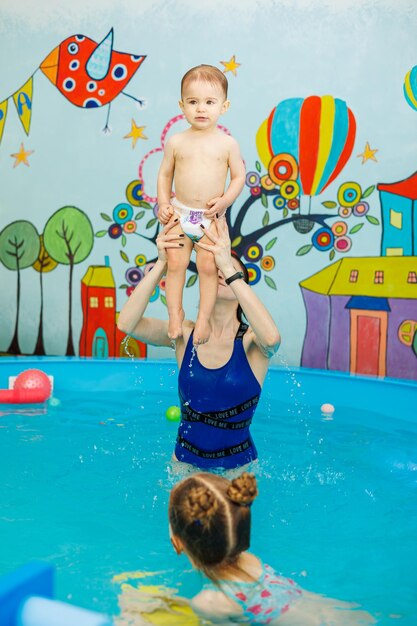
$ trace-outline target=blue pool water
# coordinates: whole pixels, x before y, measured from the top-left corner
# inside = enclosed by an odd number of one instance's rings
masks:
[[[36,557],[57,565],[58,597],[92,609],[116,613],[119,586],[111,582],[113,575],[132,570],[163,571],[150,582],[179,587],[181,595],[191,595],[198,588],[199,578],[184,557],[177,557],[171,549],[167,529],[167,499],[173,479],[168,467],[177,427],[165,419],[165,409],[176,402],[176,369],[172,362],[106,362],[71,360],[40,360],[22,363],[17,359],[0,359],[0,387],[6,387],[7,377],[29,367],[38,367],[55,376],[54,400],[44,409],[0,406],[0,575]],[[311,371],[293,371],[283,368],[270,371],[252,430],[261,460],[258,469],[260,495],[253,508],[253,551],[308,590],[359,603],[381,619],[380,624],[416,625],[417,601],[417,518],[417,385],[409,382],[392,382]],[[337,406],[332,420],[323,417],[318,407],[325,401]]]

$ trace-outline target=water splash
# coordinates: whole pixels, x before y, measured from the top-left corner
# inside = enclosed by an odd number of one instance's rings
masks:
[[[190,361],[188,366],[190,369],[190,377],[193,377],[194,375],[192,371],[192,367],[194,359],[197,353],[196,351],[196,347],[194,345],[192,348]]]
[[[128,335],[127,334],[123,340],[122,339],[122,344],[123,350],[126,355],[133,360],[134,360],[135,356],[134,354],[130,352],[129,348],[130,342],[131,337]]]

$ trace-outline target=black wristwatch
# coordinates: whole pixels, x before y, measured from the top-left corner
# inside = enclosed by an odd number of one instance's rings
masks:
[[[229,285],[234,281],[238,279],[244,279],[244,275],[243,272],[240,271],[225,279],[226,284]]]

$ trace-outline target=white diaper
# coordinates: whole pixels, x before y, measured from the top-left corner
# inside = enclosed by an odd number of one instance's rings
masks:
[[[175,213],[178,215],[183,232],[194,242],[199,241],[204,235],[204,233],[200,226],[202,224],[207,230],[211,224],[211,220],[205,217],[204,218],[205,213],[204,209],[189,208],[175,198],[173,198],[171,203],[174,208]]]

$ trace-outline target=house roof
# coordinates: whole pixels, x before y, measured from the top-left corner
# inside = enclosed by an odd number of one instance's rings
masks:
[[[407,283],[409,272],[417,272],[417,257],[402,256],[400,257],[347,257],[338,261],[300,282],[300,287],[313,292],[333,296],[341,295],[350,296],[365,296],[387,298],[417,299],[417,283]],[[384,283],[375,285],[375,271],[384,271]],[[357,282],[350,282],[351,270],[358,270]]]
[[[412,200],[417,200],[417,171],[409,177],[403,180],[397,182],[391,183],[379,183],[376,188],[380,191],[385,191],[408,198]]]
[[[94,287],[115,288],[115,284],[111,268],[107,266],[89,266],[81,282],[86,285],[90,287]]]

